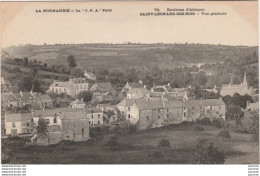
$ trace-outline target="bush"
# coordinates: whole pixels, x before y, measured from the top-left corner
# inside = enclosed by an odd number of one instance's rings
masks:
[[[225,124],[224,120],[221,118],[214,118],[211,123],[212,125],[218,128],[222,128]]]
[[[137,131],[137,125],[130,124],[129,128],[129,132],[132,133],[138,132]]]
[[[193,163],[196,164],[223,164],[225,161],[223,152],[219,151],[209,139],[201,139],[201,138],[197,140],[196,145],[195,153],[193,159]]]
[[[206,117],[202,119],[198,119],[197,122],[196,120],[197,124],[204,125],[211,125],[211,121],[210,118]]]
[[[163,139],[159,142],[159,145],[157,146],[162,147],[166,147],[170,148],[170,144],[169,140]]]
[[[217,136],[218,137],[222,137],[223,141],[225,139],[229,139],[227,140],[231,139],[231,136],[228,130],[223,130],[219,132]]]
[[[196,124],[195,129],[197,132],[204,131],[204,128],[198,125],[197,126]]]
[[[107,141],[106,145],[110,147],[110,149],[115,149],[119,148],[120,145],[117,137],[116,136],[112,136],[109,141]]]

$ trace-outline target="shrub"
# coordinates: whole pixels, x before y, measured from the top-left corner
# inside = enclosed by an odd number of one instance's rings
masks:
[[[197,140],[196,145],[195,153],[193,159],[193,163],[196,164],[223,164],[225,161],[223,152],[219,151],[209,139],[201,139],[201,138]]]
[[[129,132],[132,133],[138,132],[137,131],[137,125],[130,124],[129,128]]]
[[[211,121],[210,118],[206,117],[202,119],[198,119],[197,122],[197,124],[204,125],[211,125]]]
[[[117,137],[116,136],[112,136],[109,141],[107,141],[106,145],[110,147],[110,149],[117,149],[120,145]]]
[[[212,125],[218,128],[222,128],[225,124],[223,119],[221,118],[214,118],[211,123]]]
[[[231,136],[228,130],[223,130],[219,132],[217,136],[218,137],[222,137],[223,141],[225,139],[229,139],[227,140],[231,139]]]
[[[159,145],[157,146],[162,147],[166,147],[170,148],[170,144],[169,140],[163,139],[159,142]]]
[[[198,125],[196,125],[195,128],[196,132],[204,131],[204,128]]]

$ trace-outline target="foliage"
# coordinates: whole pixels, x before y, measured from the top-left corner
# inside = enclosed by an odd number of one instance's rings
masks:
[[[219,151],[209,139],[205,139],[199,138],[196,143],[196,147],[194,156],[193,161],[194,164],[223,164],[225,161],[223,152]]]
[[[195,129],[197,133],[201,131],[204,131],[204,128],[198,125],[195,125]]]
[[[24,66],[28,66],[29,62],[27,57],[24,57],[23,64]]]
[[[159,142],[158,146],[161,147],[166,147],[170,148],[170,144],[169,140],[163,139]]]
[[[228,130],[224,129],[225,130],[221,130],[218,134],[217,137],[221,137],[223,140],[227,139],[227,140],[231,139],[231,136]]]
[[[250,116],[250,120],[251,122],[249,128],[249,130],[253,140],[255,141],[259,141],[259,114],[255,113],[254,113]]]
[[[232,120],[234,119],[238,121],[236,122],[239,123],[241,119],[244,115],[244,111],[242,111],[241,107],[237,105],[233,104],[231,104],[227,106],[226,117],[227,119]]]
[[[116,136],[112,136],[110,139],[110,140],[107,141],[106,145],[110,147],[110,149],[117,149],[120,145],[117,137]]]
[[[204,117],[206,118],[196,120],[197,124],[204,125],[211,125],[211,121],[209,117]]]
[[[34,92],[41,92],[40,85],[40,84],[39,80],[32,78],[34,77],[26,76],[22,76],[18,83],[17,82],[19,91],[26,92],[28,92],[32,90],[32,88]]]
[[[84,98],[83,99],[83,101],[86,103],[92,100],[93,93],[89,91],[83,91],[78,94],[78,99]]]
[[[77,65],[75,57],[71,55],[69,55],[67,59],[68,64],[70,68],[76,67]]]
[[[41,118],[39,118],[38,123],[37,129],[37,133],[46,133],[47,131],[47,123],[45,119]]]
[[[218,128],[222,128],[225,124],[225,121],[221,118],[213,118],[211,124],[216,127]]]

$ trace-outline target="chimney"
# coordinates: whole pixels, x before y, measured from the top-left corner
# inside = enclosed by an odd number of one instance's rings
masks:
[[[192,88],[190,84],[189,86],[190,90]]]
[[[22,91],[20,91],[20,94],[23,98],[23,95]]]
[[[250,101],[247,101],[247,108],[250,104]]]
[[[170,83],[168,83],[168,87],[169,85],[171,87]]]
[[[145,90],[146,89],[146,85],[144,85]]]
[[[142,84],[143,84],[142,80],[139,80],[139,83]]]

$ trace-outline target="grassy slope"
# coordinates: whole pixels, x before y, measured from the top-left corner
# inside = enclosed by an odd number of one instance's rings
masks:
[[[239,163],[241,164],[258,163],[258,146],[250,140],[250,135],[246,134],[239,134],[231,133],[232,137],[230,141],[222,141],[222,139],[216,139],[215,137],[220,129],[210,126],[203,126],[205,130],[197,134],[192,127],[188,127],[185,125],[181,125],[177,127],[166,127],[132,134],[118,135],[120,145],[120,149],[116,150],[111,150],[103,145],[108,138],[108,136],[101,139],[97,139],[94,144],[89,141],[85,142],[81,142],[73,144],[60,146],[54,145],[46,147],[39,147],[23,149],[15,152],[17,159],[25,163],[38,164],[102,164],[147,164],[151,164],[155,163],[160,164],[166,163],[175,164],[190,164],[192,160],[195,145],[195,141],[199,138],[210,138],[218,148],[224,151],[227,164],[235,164]],[[157,145],[161,139],[168,139],[171,144],[171,149],[166,149],[158,148]]]

